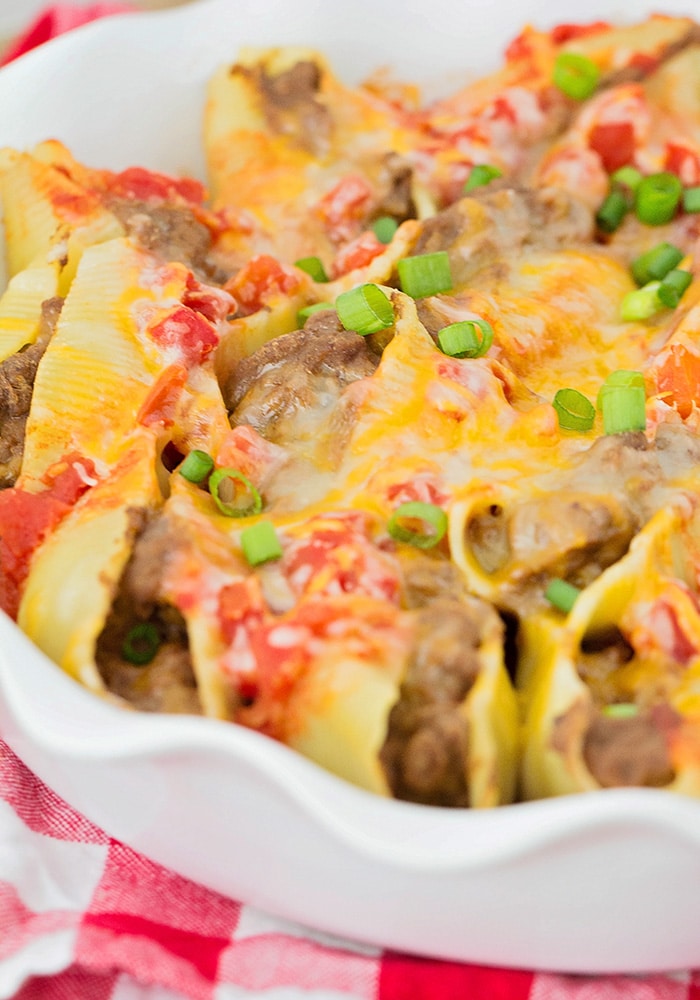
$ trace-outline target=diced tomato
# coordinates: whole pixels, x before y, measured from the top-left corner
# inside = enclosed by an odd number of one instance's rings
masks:
[[[181,363],[188,367],[201,363],[218,344],[219,336],[212,324],[200,314],[181,304],[173,308],[166,317],[148,328],[149,335],[162,349],[174,349],[179,356]]]
[[[533,29],[527,26],[523,31],[512,40],[505,50],[505,57],[508,62],[514,62],[531,58],[534,54],[535,48],[533,44]]]
[[[684,664],[700,653],[700,651],[681,627],[677,612],[672,603],[662,598],[653,604],[649,610],[646,623],[649,631],[653,638],[657,647],[677,663]]]
[[[157,200],[168,201],[181,199],[194,204],[200,204],[206,199],[206,190],[200,182],[192,178],[176,178],[140,167],[130,167],[119,173],[113,174],[109,180],[109,192],[118,196],[143,201]]]
[[[648,75],[658,67],[660,61],[658,57],[648,53],[638,52],[632,55],[628,62],[628,66],[639,71],[644,75]]]
[[[511,101],[502,95],[498,95],[492,102],[489,108],[489,112],[488,117],[493,120],[497,120],[504,121],[512,125],[516,125],[518,121],[517,113]]]
[[[275,295],[293,295],[301,288],[304,280],[300,272],[282,264],[275,258],[266,254],[260,254],[251,258],[237,274],[226,283],[225,290],[233,296],[238,304],[239,314],[246,316],[258,311]]]
[[[681,344],[672,344],[665,352],[665,356],[656,371],[657,394],[669,405],[675,408],[683,419],[687,418],[695,406],[700,403],[700,355]]]
[[[316,210],[322,219],[329,236],[333,241],[341,243],[356,236],[358,225],[366,216],[372,197],[372,189],[368,181],[361,175],[346,175],[328,192],[317,203]]]
[[[338,518],[320,524],[308,535],[289,545],[284,556],[282,566],[292,588],[299,594],[311,594],[338,595],[356,593],[391,601],[396,600],[399,590],[398,576],[381,552],[369,540],[364,531],[346,519]]]
[[[251,426],[243,424],[235,427],[226,433],[215,457],[217,466],[237,469],[253,481],[258,482],[266,475],[285,464],[289,458],[289,453],[282,447],[265,439]]]
[[[92,462],[74,455],[68,457],[50,470],[45,477],[47,488],[34,494],[17,487],[0,491],[0,607],[14,620],[17,615],[22,589],[29,571],[31,557],[38,546],[60,522],[83,493],[89,489],[95,472]]]
[[[229,584],[220,591],[218,612],[223,636],[230,648],[225,660],[227,672],[235,684],[238,695],[248,700],[262,699],[263,704],[254,709],[256,716],[256,727],[275,735],[273,722],[275,702],[278,706],[288,695],[308,658],[307,646],[310,635],[307,627],[297,625],[294,621],[274,616],[266,607],[257,578],[252,576]]]
[[[51,198],[52,207],[56,210],[65,221],[76,225],[82,223],[95,212],[100,203],[94,194],[87,192],[70,192],[57,190],[52,193]]]
[[[187,277],[185,293],[182,298],[182,304],[201,314],[213,324],[224,319],[236,309],[235,299],[227,292],[219,288],[202,284],[190,273]]]
[[[172,364],[163,370],[142,403],[137,414],[137,422],[145,426],[152,426],[158,424],[165,426],[171,426],[174,420],[177,402],[187,380],[187,370],[182,364]]]
[[[600,156],[605,169],[609,174],[633,161],[635,151],[635,133],[633,124],[629,121],[598,122],[594,125],[589,133],[588,146]]]
[[[685,186],[694,186],[700,184],[700,150],[693,146],[681,140],[671,140],[666,145],[664,169],[676,174]]]
[[[403,503],[417,501],[443,507],[449,499],[447,494],[440,490],[433,480],[424,476],[418,475],[410,481],[394,484],[388,488],[386,492],[387,500],[393,505],[397,506]]]
[[[332,271],[333,277],[338,277],[358,268],[364,267],[386,250],[386,246],[380,242],[372,231],[368,230],[342,248],[336,256],[332,265]]]
[[[599,33],[606,30],[610,29],[610,23],[599,20],[588,24],[563,23],[556,26],[552,29],[550,34],[552,39],[556,44],[561,45],[571,40]]]
[[[219,593],[219,618],[221,623],[223,635],[227,642],[231,642],[236,627],[242,624],[250,625],[260,623],[263,618],[265,606],[254,576],[228,583]]]

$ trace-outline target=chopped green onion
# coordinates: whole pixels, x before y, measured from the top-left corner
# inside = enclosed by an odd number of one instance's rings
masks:
[[[241,545],[245,558],[252,567],[281,557],[283,551],[273,524],[268,521],[261,521],[243,529],[240,537]]]
[[[388,532],[391,537],[398,541],[409,543],[418,548],[425,549],[433,547],[444,537],[448,524],[447,514],[438,505],[416,501],[409,501],[396,508],[389,521],[387,527]],[[416,522],[420,522],[418,527],[411,526]]]
[[[198,449],[194,449],[187,456],[182,463],[179,472],[185,479],[193,483],[200,483],[210,474],[214,467],[214,459],[207,453]]]
[[[678,177],[673,173],[666,171],[644,177],[637,187],[635,198],[635,212],[640,221],[649,225],[662,225],[672,220],[676,213],[682,194],[682,186]]]
[[[578,101],[583,101],[592,95],[597,88],[600,77],[600,71],[594,62],[583,54],[568,51],[560,53],[557,57],[554,68],[552,81],[556,87],[568,97]]]
[[[595,408],[588,398],[576,389],[570,388],[561,388],[554,396],[553,405],[558,417],[559,425],[562,429],[577,431],[588,431],[593,427],[595,419]]]
[[[303,327],[307,319],[312,315],[320,311],[334,310],[335,308],[332,303],[324,302],[319,302],[301,308],[297,313],[297,323],[299,327]]]
[[[494,335],[493,329],[489,323],[481,319],[472,319],[451,324],[441,329],[438,333],[438,343],[442,352],[449,356],[459,358],[475,358],[485,355],[493,343]]]
[[[619,369],[610,373],[606,378],[600,390],[601,393],[610,388],[630,386],[644,388],[645,385],[643,373],[637,370]],[[600,409],[600,393],[599,395],[598,405]]]
[[[315,281],[319,283],[327,283],[329,279],[322,262],[318,256],[311,256],[299,259],[295,262],[295,266],[305,272]]]
[[[337,298],[335,306],[343,328],[354,331],[363,336],[376,333],[393,325],[395,317],[392,302],[378,285],[367,283],[340,294]]]
[[[209,481],[209,490],[219,510],[228,517],[244,517],[259,513],[262,508],[262,499],[258,491],[246,476],[237,470],[230,468],[220,468],[211,474]]]
[[[489,184],[491,180],[498,178],[502,176],[502,171],[497,167],[491,164],[477,164],[472,167],[469,175],[463,186],[463,193],[466,194],[476,188]]]
[[[653,280],[661,280],[684,258],[684,253],[677,247],[667,242],[662,242],[640,256],[632,263],[631,268],[632,274],[638,285],[642,286]]]
[[[402,290],[413,298],[423,298],[450,290],[453,286],[449,257],[446,251],[437,252],[404,258],[398,261],[397,267]]]
[[[606,705],[602,708],[603,714],[611,718],[618,719],[622,719],[633,718],[639,714],[639,708],[635,703],[620,702]]]
[[[618,190],[613,190],[607,195],[596,214],[596,222],[599,229],[604,232],[611,233],[617,230],[621,224],[629,209],[628,201],[623,193]]]
[[[613,186],[618,186],[625,189],[633,194],[636,190],[642,179],[642,175],[640,171],[631,165],[627,165],[615,170],[610,177],[610,181]]]
[[[626,322],[643,321],[650,318],[662,308],[658,293],[660,286],[660,281],[653,281],[648,283],[641,288],[628,293],[623,297],[620,307],[620,318]]]
[[[395,219],[390,216],[381,216],[375,220],[372,226],[372,230],[378,241],[383,244],[389,244],[392,240],[398,228],[398,224]]]
[[[688,213],[695,213],[700,212],[700,186],[694,186],[685,189],[683,193],[683,210]]]
[[[658,290],[658,297],[663,304],[669,308],[676,308],[679,303],[681,298],[694,279],[691,273],[682,269],[672,269],[665,276]]]
[[[549,583],[544,593],[545,599],[549,601],[557,610],[567,614],[571,611],[580,593],[580,589],[560,578],[553,578]]]
[[[121,651],[124,660],[138,666],[142,666],[152,662],[160,646],[160,636],[156,627],[151,622],[144,622],[134,626],[129,630],[124,638]]]
[[[598,396],[598,406],[602,413],[605,435],[644,430],[646,426],[646,396],[643,373],[637,371],[619,370],[610,374],[601,387]]]

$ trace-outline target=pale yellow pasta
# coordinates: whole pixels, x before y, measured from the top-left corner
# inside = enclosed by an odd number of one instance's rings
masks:
[[[6,263],[10,277],[42,258],[46,263],[55,262],[60,266],[59,294],[66,294],[83,250],[90,245],[120,236],[125,231],[115,216],[104,207],[98,197],[79,185],[50,163],[41,162],[28,153],[13,153],[4,169],[0,170],[0,196],[3,205],[6,245]]]
[[[95,662],[96,644],[115,596],[117,585],[132,550],[139,511],[153,511],[163,502],[156,474],[156,436],[151,432],[143,431],[133,438],[109,477],[93,485],[34,555],[19,610],[18,623],[35,644],[72,676],[92,690],[102,694],[108,693]]]
[[[43,302],[58,294],[58,267],[57,263],[47,264],[39,262],[16,274],[10,281],[0,299],[0,363],[18,351],[25,345],[34,343],[39,332]]]
[[[592,691],[580,676],[576,664],[587,637],[607,636],[625,622],[627,632],[630,628],[629,613],[646,617],[657,599],[661,601],[669,588],[682,599],[686,588],[694,586],[694,557],[700,538],[696,514],[691,514],[681,505],[660,510],[633,541],[628,553],[581,593],[565,621],[550,612],[533,616],[523,627],[520,683],[526,715],[526,735],[522,760],[522,785],[525,798],[538,798],[600,788],[583,755],[584,737],[597,709]],[[661,659],[661,652],[652,648],[648,652],[636,654],[629,663],[618,668],[616,683],[622,693],[630,682],[642,702],[663,696],[664,702],[682,712],[691,728],[697,724],[698,710],[697,699],[692,696],[700,666],[697,656],[676,678]],[[666,787],[696,795],[700,793],[700,764],[681,749],[675,751],[676,774]],[[689,620],[682,624],[700,639],[700,616],[692,600],[688,608]]]

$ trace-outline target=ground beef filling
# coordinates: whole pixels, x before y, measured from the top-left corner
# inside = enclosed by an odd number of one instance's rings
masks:
[[[20,472],[24,450],[25,428],[30,408],[35,380],[38,366],[54,330],[63,302],[62,298],[53,298],[43,302],[39,331],[36,341],[30,345],[26,345],[18,352],[0,363],[0,489],[12,488]]]
[[[185,622],[177,610],[163,601],[159,595],[162,570],[172,546],[172,539],[164,521],[156,519],[147,524],[143,512],[134,511],[132,517],[133,530],[136,537],[133,553],[122,576],[117,594],[104,628],[97,641],[96,662],[108,690],[142,711],[200,714],[201,710],[189,649]],[[133,627],[148,622],[155,628],[159,637],[158,649],[151,662],[136,666],[123,656],[124,640]]]
[[[248,424],[269,440],[283,444],[308,437],[315,428],[314,413],[320,422],[319,431],[332,414],[343,391],[349,384],[373,373],[379,360],[370,354],[365,338],[340,326],[335,313],[322,311],[303,329],[273,339],[249,357],[241,361],[223,387],[224,400],[231,413],[231,424]]]
[[[108,206],[121,222],[129,236],[136,240],[142,248],[156,254],[165,261],[175,261],[183,263],[202,280],[223,283],[228,275],[220,270],[211,255],[212,241],[211,231],[186,206],[150,203],[133,199],[112,197],[108,199]]]
[[[430,805],[464,807],[469,805],[467,766],[469,745],[468,723],[460,708],[480,671],[480,650],[485,622],[492,622],[493,610],[479,601],[439,597],[417,610],[414,644],[398,701],[390,713],[387,735],[380,757],[393,795],[397,798]]]
[[[584,758],[589,769],[602,787],[662,787],[669,784],[675,776],[670,758],[667,739],[657,714],[653,711],[628,718],[613,718],[602,715],[596,717],[586,732],[584,742]]]

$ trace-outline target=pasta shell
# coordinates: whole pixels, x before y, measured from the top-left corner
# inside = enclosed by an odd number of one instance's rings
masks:
[[[91,488],[34,554],[19,610],[18,623],[35,644],[72,676],[93,691],[104,694],[105,688],[95,663],[95,646],[106,619],[119,579],[130,554],[134,538],[134,511],[156,508],[162,501],[156,474],[156,435],[143,432],[136,437],[110,474]]]
[[[114,215],[103,207],[97,196],[83,188],[51,164],[43,163],[26,153],[18,153],[6,169],[0,172],[0,194],[4,208],[7,266],[10,277],[28,267],[38,259],[58,262],[61,270],[59,294],[64,295],[70,285],[82,252],[86,247],[123,234],[123,228]]]
[[[674,506],[660,510],[634,539],[627,555],[608,569],[579,596],[566,620],[550,611],[533,617],[523,627],[520,683],[526,712],[526,729],[522,773],[523,794],[530,799],[602,787],[586,755],[586,740],[591,727],[608,705],[633,702],[643,711],[676,713],[676,728],[669,737],[669,754],[673,771],[664,783],[669,789],[697,794],[700,789],[700,761],[692,731],[697,725],[697,704],[687,700],[695,686],[700,658],[700,615],[694,593],[694,562],[698,545],[697,516]],[[634,648],[621,647],[621,655],[606,672],[604,659],[588,665],[585,659],[603,643],[621,643],[620,635],[628,637]],[[644,644],[644,631],[650,615],[657,615],[653,643],[682,641],[685,664],[674,664],[674,651]],[[694,654],[691,648],[693,640],[698,644]]]
[[[11,280],[0,299],[0,362],[11,356],[26,344],[34,343],[39,332],[42,302],[58,294],[58,265],[35,263],[35,265],[17,273]]]
[[[27,428],[22,474],[25,479],[39,479],[47,466],[72,450],[111,466],[118,458],[132,430],[142,417],[141,411],[160,376],[175,362],[187,373],[177,342],[160,341],[149,335],[149,331],[174,313],[186,291],[189,272],[181,265],[164,265],[134,247],[124,238],[90,247],[85,253],[51,341],[38,370]],[[197,374],[192,374],[190,403],[181,400],[181,407],[192,409],[189,420],[196,425],[203,413],[216,414],[215,428],[222,430],[226,415],[211,374],[207,381],[208,403],[196,387]],[[187,440],[187,433],[181,429],[181,440]],[[206,328],[207,335],[215,336],[213,329]],[[177,338],[179,328],[176,323],[173,336]],[[196,415],[200,403],[204,411]]]

